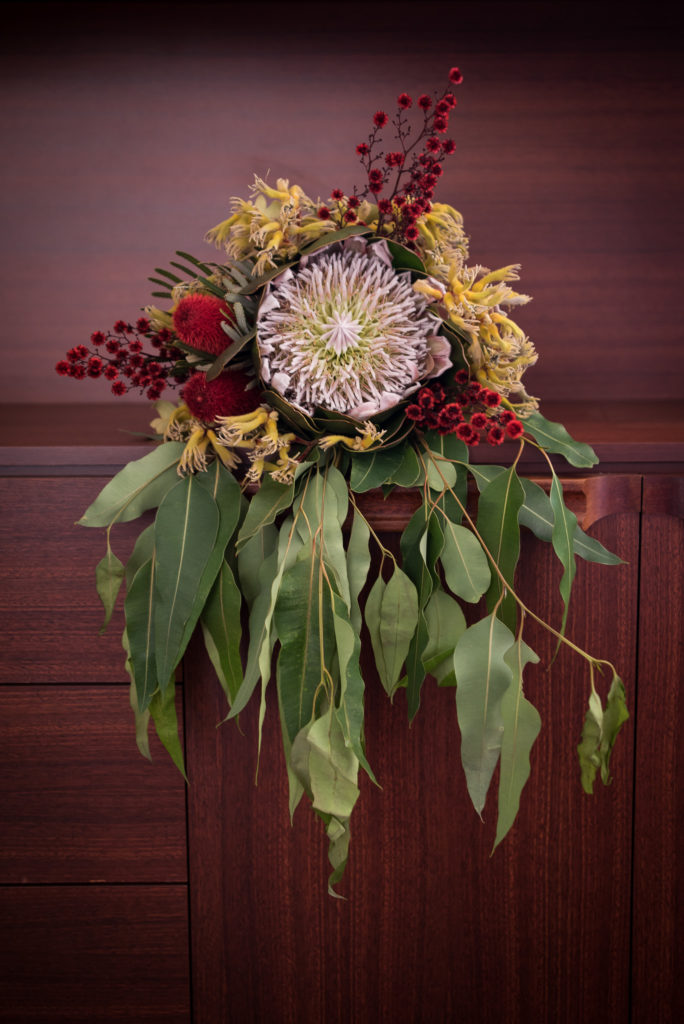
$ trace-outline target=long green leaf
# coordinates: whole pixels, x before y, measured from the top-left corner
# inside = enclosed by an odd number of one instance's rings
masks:
[[[504,694],[501,703],[501,713],[504,726],[499,776],[497,827],[494,848],[501,842],[512,826],[518,813],[521,793],[530,775],[530,751],[541,729],[541,719],[539,713],[523,694],[523,670],[528,663],[538,663],[539,658],[522,640],[521,636],[503,657],[513,674],[512,682]]]
[[[455,595],[470,603],[476,603],[489,587],[491,576],[487,558],[478,540],[470,530],[453,522],[445,516],[443,523],[444,545],[441,559],[447,585]]]
[[[109,482],[79,520],[78,525],[93,527],[108,526],[115,522],[127,522],[140,516],[144,511],[157,506],[178,480],[176,471],[184,446],[181,442],[165,442],[140,459],[130,463]]]
[[[154,555],[139,568],[128,588],[124,607],[131,668],[136,689],[138,706],[140,713],[147,711],[151,699],[158,686],[154,638],[154,613],[155,561]]]
[[[240,655],[240,645],[241,635],[240,618],[242,598],[229,564],[224,561],[200,617],[201,624],[206,648],[228,701],[232,705],[243,681],[242,665]]]
[[[100,630],[100,636],[105,632],[111,618],[119,591],[125,575],[124,565],[113,552],[110,545],[109,534],[107,534],[107,543],[106,554],[98,564],[95,571],[96,577],[96,589],[104,608],[105,614],[104,620]]]
[[[573,540],[577,524],[576,516],[564,504],[562,487],[558,478],[552,469],[552,478],[550,496],[551,505],[554,515],[554,524],[552,538],[552,544],[555,552],[563,567],[563,573],[559,587],[564,605],[560,634],[564,636],[567,619],[571,591],[576,571]]]
[[[372,780],[376,781],[365,755],[363,742],[364,702],[364,683],[360,668],[361,643],[359,634],[354,631],[348,609],[339,594],[332,592],[333,622],[340,674],[340,688],[336,711],[336,715],[343,731],[345,742],[354,752],[358,760]]]
[[[164,695],[158,690],[153,696],[150,702],[149,709],[158,737],[187,782],[187,778],[185,770],[182,745],[179,732],[175,703],[175,685],[173,681],[165,689]]]
[[[390,482],[403,461],[404,454],[402,448],[398,446],[387,449],[380,449],[374,452],[353,454],[350,481],[351,488],[354,492],[359,493],[377,488],[386,483]]]
[[[429,527],[432,511],[423,503],[412,516],[403,532],[400,542],[403,569],[415,586],[418,597],[418,618],[414,635],[410,643],[406,661],[407,695],[407,709],[410,721],[414,718],[420,706],[420,693],[426,674],[423,655],[429,640],[428,630],[424,611],[432,593],[434,582],[433,567],[430,563],[428,553]]]
[[[528,528],[540,539],[550,543],[553,533],[554,516],[549,496],[538,484],[526,479],[521,480],[525,494],[525,500],[520,510],[519,519],[520,524]],[[574,553],[588,561],[610,565],[624,564],[623,560],[608,550],[597,540],[587,535],[578,525],[575,530],[573,538]]]
[[[369,594],[366,607],[366,620],[382,685],[391,698],[394,694],[418,621],[419,608],[416,587],[401,569],[396,566],[387,584],[380,577],[376,580]]]
[[[305,544],[294,564],[283,574],[274,614],[274,622],[281,647],[277,665],[277,678],[279,695],[286,727],[291,743],[303,727],[316,717],[316,704],[325,696],[330,654],[334,649],[334,633],[330,592],[325,583],[324,570],[319,550]]]
[[[199,618],[206,596],[200,589],[207,564],[214,550],[220,519],[218,507],[211,493],[192,476],[186,476],[164,498],[158,511],[155,526],[156,559],[154,625],[158,681],[163,692],[183,653],[188,634]]]
[[[291,506],[294,498],[295,484],[280,484],[268,476],[262,483],[258,491],[252,498],[245,518],[237,538],[236,548],[238,552],[248,540],[269,524],[273,523],[279,512]]]
[[[459,640],[454,653],[454,668],[457,680],[456,701],[458,720],[461,733],[461,757],[470,796],[477,813],[481,815],[489,786],[501,751],[503,723],[501,704],[503,696],[512,681],[512,672],[504,657],[514,642],[513,633],[495,616],[491,614],[466,630]]]
[[[122,646],[126,654],[125,668],[130,677],[129,698],[130,705],[134,715],[135,722],[136,744],[141,755],[148,760],[152,761],[149,743],[149,722],[150,716],[149,709],[141,712],[138,705],[137,694],[132,666],[130,658],[130,647],[128,643],[127,631],[124,629],[122,637]]]
[[[590,696],[581,739],[578,749],[583,789],[591,796],[596,775],[599,770],[604,784],[610,784],[610,756],[620,728],[629,717],[626,706],[624,686],[619,676],[614,674],[609,692],[605,712],[598,694],[593,690]]]
[[[346,554],[351,606],[350,611],[351,621],[355,634],[360,636],[362,625],[362,616],[359,603],[359,596],[366,582],[371,563],[369,547],[370,530],[362,514],[355,509],[352,522],[352,526]]]
[[[260,530],[247,541],[243,545],[237,555],[237,562],[240,588],[250,610],[260,589],[259,576],[259,571],[262,564],[277,548],[278,532],[275,526],[271,524]]]
[[[506,472],[495,477],[481,492],[478,507],[477,527],[486,547],[510,587],[512,588],[520,551],[520,534],[518,516],[525,495],[513,464]],[[498,614],[512,632],[516,629],[517,610],[515,599],[507,592],[500,604]],[[503,587],[499,575],[492,571],[490,584],[486,596],[487,608],[491,612],[499,601]]]
[[[588,444],[577,442],[572,438],[563,425],[546,420],[540,413],[534,412],[524,419],[525,430],[535,438],[543,448],[552,453],[560,454],[573,466],[582,468],[594,466],[598,461],[596,454]]]
[[[466,628],[465,616],[458,602],[439,587],[434,590],[424,612],[429,639],[423,654],[424,669],[435,678],[440,685],[448,685],[456,680],[453,671],[453,654],[455,647]]]

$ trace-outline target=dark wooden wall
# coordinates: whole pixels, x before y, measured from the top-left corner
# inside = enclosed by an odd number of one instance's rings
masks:
[[[465,73],[452,133],[458,147],[440,184],[440,198],[463,211],[474,261],[490,266],[523,263],[522,288],[535,299],[519,316],[542,356],[529,375],[530,390],[549,399],[681,398],[684,374],[679,307],[682,230],[682,124],[681,37],[676,15],[635,3],[428,3],[153,4],[139,3],[3,3],[2,92],[0,99],[4,156],[0,192],[5,222],[1,250],[3,393],[5,400],[82,402],[110,399],[107,383],[58,379],[51,369],[66,349],[121,317],[132,319],[149,298],[146,276],[181,248],[210,256],[202,241],[205,230],[225,217],[231,195],[246,196],[254,172],[296,180],[313,196],[352,187],[361,172],[353,148],[364,139],[374,110],[391,107],[402,89],[414,94],[440,86],[449,67],[458,63]]]

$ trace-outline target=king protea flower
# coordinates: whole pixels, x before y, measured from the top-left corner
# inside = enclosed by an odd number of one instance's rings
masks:
[[[364,420],[397,404],[429,378],[439,375],[451,365],[449,341],[438,333],[441,321],[428,311],[426,298],[414,292],[409,272],[394,270],[387,243],[356,238],[332,245],[301,260],[297,267],[283,271],[268,287],[257,317],[257,340],[263,381],[298,409],[310,414],[318,407]]]

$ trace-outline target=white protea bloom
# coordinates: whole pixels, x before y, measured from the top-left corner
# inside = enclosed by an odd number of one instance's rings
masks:
[[[393,406],[419,387],[422,381],[440,374],[451,365],[449,341],[438,333],[441,321],[426,310],[427,300],[413,290],[409,271],[397,272],[392,265],[389,249],[384,240],[372,243],[356,238],[329,246],[300,262],[296,268],[283,271],[268,287],[257,317],[257,343],[261,359],[263,381],[296,407],[311,414],[316,406],[363,420]]]

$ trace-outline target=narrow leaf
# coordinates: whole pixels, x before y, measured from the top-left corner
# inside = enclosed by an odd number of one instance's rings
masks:
[[[518,812],[521,793],[530,775],[530,751],[541,729],[541,719],[538,712],[523,694],[523,670],[528,663],[538,663],[539,658],[522,640],[521,636],[503,657],[513,674],[512,682],[504,694],[501,703],[501,713],[504,726],[499,777],[497,826],[494,848],[501,842],[513,824]]]
[[[150,453],[124,467],[105,487],[79,520],[78,525],[93,527],[108,526],[117,521],[126,522],[137,518],[145,511],[158,505],[166,494],[179,481],[176,471],[184,446],[181,442],[167,442],[158,446]]]
[[[130,657],[130,649],[125,628],[122,637],[122,646],[126,654],[125,668],[130,677],[129,698],[130,705],[134,715],[135,722],[136,744],[141,755],[148,760],[152,760],[150,751],[148,734],[150,714],[148,710],[141,712],[139,708],[136,689]]]
[[[564,605],[560,634],[564,636],[567,619],[570,596],[576,570],[573,539],[577,525],[576,517],[564,504],[562,487],[556,474],[552,471],[552,477],[550,497],[551,506],[554,514],[554,524],[552,536],[552,542],[554,550],[563,567],[563,573],[559,587]]]
[[[242,598],[229,564],[224,560],[200,618],[206,648],[229,703],[233,703],[243,680],[240,647],[241,634],[240,617]]]
[[[247,540],[268,525],[273,523],[279,512],[292,505],[295,487],[294,483],[287,485],[276,482],[269,476],[262,483],[258,491],[252,498],[245,518],[237,538],[236,546],[238,553]]]
[[[175,703],[175,685],[172,680],[170,685],[166,686],[164,694],[158,691],[154,694],[150,703],[149,710],[155,725],[157,735],[173,761],[187,782],[187,778],[185,770],[182,745],[179,732]]]
[[[107,532],[107,545],[106,554],[96,567],[96,589],[104,608],[105,614],[104,620],[100,630],[100,636],[105,632],[111,618],[119,591],[124,578],[125,571],[123,564],[113,552],[110,545],[109,535]]]
[[[209,491],[199,484],[194,476],[186,476],[164,498],[158,511],[155,526],[156,559],[154,625],[158,680],[163,693],[182,655],[188,632],[198,620],[206,595],[200,592],[203,574],[214,549],[220,518],[217,504]]]
[[[431,596],[424,613],[429,639],[423,654],[423,661],[426,671],[443,684],[453,670],[453,654],[455,647],[466,628],[466,622],[462,609],[456,600],[440,588],[436,588]]]
[[[592,448],[587,444],[575,441],[561,424],[548,421],[539,412],[534,412],[524,419],[525,430],[530,434],[549,452],[562,455],[572,466],[583,468],[595,465],[598,459]]]
[[[551,542],[553,531],[554,516],[549,496],[538,484],[526,479],[521,480],[525,494],[525,499],[519,514],[519,523],[528,528],[540,539],[546,542]],[[623,560],[608,550],[597,540],[587,535],[578,525],[575,530],[573,538],[574,553],[588,561],[611,565],[624,564]]]
[[[355,634],[360,636],[362,625],[362,616],[359,604],[359,596],[366,582],[371,563],[369,547],[370,530],[362,514],[355,509],[347,552],[347,570],[350,592],[350,609],[351,621]]]
[[[374,650],[379,640],[382,651],[381,657],[375,656],[383,687],[391,698],[394,694],[408,650],[418,622],[418,598],[416,588],[407,575],[397,566],[385,587],[382,596],[379,611],[378,631],[375,639]]]
[[[497,475],[481,492],[478,507],[477,527],[486,547],[508,584],[512,588],[520,551],[520,533],[518,519],[519,511],[524,499],[524,491],[513,465],[505,473]],[[511,631],[515,630],[517,611],[515,599],[508,592],[499,605],[498,615]],[[492,571],[490,584],[486,596],[487,608],[491,612],[499,601],[503,587],[500,577]]]
[[[154,609],[155,560],[154,555],[139,568],[128,588],[124,606],[127,638],[130,651],[130,662],[137,695],[138,707],[141,713],[147,710],[152,696],[158,687],[155,652],[153,619]]]
[[[596,692],[591,693],[578,752],[580,762],[582,786],[587,794],[592,794],[594,781],[599,770],[604,784],[610,784],[610,756],[620,728],[630,718],[626,706],[624,686],[619,676],[614,673],[604,712],[600,698]]]
[[[444,545],[441,560],[448,586],[455,595],[470,603],[476,603],[487,589],[490,583],[491,577],[487,558],[478,540],[470,530],[453,522],[445,517],[443,523]]]
[[[364,683],[360,668],[361,641],[359,633],[353,629],[352,623],[346,605],[338,593],[332,593],[332,600],[335,640],[339,662],[340,680],[340,688],[336,711],[336,715],[343,731],[345,742],[354,752],[358,760],[371,779],[375,782],[375,778],[365,756],[363,743],[364,701]]]
[[[457,680],[456,701],[458,720],[461,733],[461,757],[466,777],[468,790],[477,813],[481,814],[489,787],[501,750],[503,730],[502,699],[512,680],[512,672],[504,657],[514,642],[514,634],[495,616],[491,614],[467,629],[458,642],[454,654],[454,668]]]

